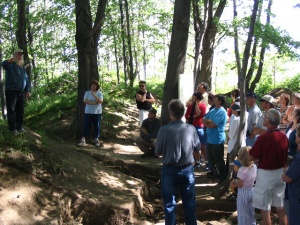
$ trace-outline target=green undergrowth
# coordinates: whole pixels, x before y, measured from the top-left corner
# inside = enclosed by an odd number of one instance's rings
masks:
[[[26,138],[25,134],[21,134],[17,136],[14,136],[11,131],[8,130],[8,126],[6,120],[0,120],[0,153],[10,152],[14,150],[16,150],[20,151],[24,153],[29,153],[30,151],[31,142],[30,140]]]

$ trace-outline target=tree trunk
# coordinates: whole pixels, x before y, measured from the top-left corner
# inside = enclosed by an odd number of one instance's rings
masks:
[[[268,45],[269,44],[264,44],[261,48],[259,61],[258,68],[256,74],[256,75],[250,86],[249,90],[252,91],[254,91],[255,88],[257,83],[258,83],[261,77],[263,69],[264,59],[266,49]],[[268,8],[267,12],[266,27],[270,25],[270,19],[272,3],[272,0],[269,0]],[[246,83],[246,87],[249,87],[247,84]]]
[[[125,0],[125,13],[126,17],[127,33],[127,41],[129,53],[129,77],[130,87],[133,87],[133,83],[136,75],[134,74],[133,65],[133,58],[132,47],[131,38],[130,25],[129,10],[128,6],[128,2],[129,1]]]
[[[127,85],[128,75],[127,70],[127,66],[128,62],[127,62],[126,45],[126,40],[125,38],[126,34],[124,18],[123,4],[123,0],[121,0],[119,1],[120,11],[120,16],[121,30],[121,34],[123,50],[123,63],[124,77],[124,81],[125,85]]]
[[[198,84],[197,79],[197,78],[200,74],[200,53],[202,44],[203,36],[205,29],[206,22],[205,22],[207,18],[207,7],[208,1],[204,0],[204,18],[202,19],[200,14],[200,10],[198,4],[199,4],[199,0],[192,0],[193,12],[194,29],[195,35],[195,48],[194,63],[194,67],[193,71],[194,75],[194,88],[195,90]]]
[[[162,105],[162,114],[161,118],[162,120],[162,124],[167,124],[169,120],[168,117],[168,104],[170,100],[178,98],[178,78],[180,73],[181,75],[184,71],[186,53],[187,47],[189,28],[190,20],[191,0],[175,0],[175,4],[174,11],[172,33],[168,61],[166,78],[163,92]]]
[[[214,2],[213,0],[209,0],[208,2],[207,27],[204,34],[203,38],[202,47],[202,58],[200,72],[199,76],[197,76],[196,80],[196,84],[200,83],[202,81],[208,83],[211,87],[211,80],[213,61],[214,52],[216,35],[218,31],[217,27],[217,23],[221,16],[225,7],[227,0],[220,0],[220,1],[216,10],[214,14],[213,15]]]
[[[4,82],[2,66],[0,68],[0,94],[1,106],[2,118],[4,119],[8,118],[7,117],[6,103],[5,99]],[[3,60],[2,50],[1,45],[2,47],[2,42],[0,38],[0,62],[4,61]]]
[[[75,129],[76,133],[75,135],[79,138],[82,134],[83,127],[84,109],[83,97],[85,92],[90,89],[90,83],[94,80],[99,80],[98,65],[97,66],[98,43],[100,36],[101,30],[105,16],[105,9],[107,4],[107,0],[99,0],[98,5],[96,17],[94,24],[94,27],[92,27],[92,17],[90,9],[90,1],[86,0],[76,0],[75,2],[76,10],[76,35],[75,37],[78,54],[78,89],[77,108],[75,122]]]
[[[114,44],[114,52],[116,63],[117,80],[117,82],[118,86],[120,83],[120,77],[119,60],[118,53],[117,42],[117,38],[114,24],[111,21],[111,27],[113,36]]]
[[[29,59],[28,54],[27,47],[26,28],[26,4],[25,6],[26,1],[24,0],[18,0],[17,6],[18,14],[18,26],[16,34],[17,44],[18,42],[18,47],[23,50],[24,54],[24,65],[26,69],[26,72],[28,76],[29,82],[31,81],[31,68]]]
[[[33,34],[31,30],[31,27],[29,17],[29,6],[27,6],[27,15],[26,19],[27,23],[27,28],[28,44],[28,48],[29,52],[33,52],[33,47],[32,49],[33,43]],[[36,71],[35,56],[35,54],[32,54],[32,57],[30,67],[32,67],[31,76],[32,77],[31,80],[33,84],[33,86],[35,86],[37,85],[38,73],[34,72]]]
[[[258,7],[260,0],[254,0],[254,3],[251,17],[249,30],[247,39],[243,55],[243,58],[241,72],[242,73],[238,74],[240,82],[240,91],[241,95],[240,97],[241,99],[245,99],[246,76],[250,54],[252,40],[254,35],[254,29],[256,21],[258,9]],[[240,103],[241,111],[240,118],[239,133],[237,141],[232,151],[230,152],[229,157],[229,162],[233,162],[234,157],[237,155],[239,150],[241,146],[242,139],[244,136],[243,132],[245,125],[246,121],[245,120],[245,116],[246,108],[245,101],[241,101]],[[232,170],[230,169],[226,179],[225,180],[221,185],[221,187],[216,191],[212,194],[217,197],[221,196],[228,190],[229,184],[230,175]],[[235,0],[234,1],[234,12],[236,12],[236,8]],[[238,50],[238,47],[234,49]],[[236,55],[238,54],[240,53],[236,53]]]

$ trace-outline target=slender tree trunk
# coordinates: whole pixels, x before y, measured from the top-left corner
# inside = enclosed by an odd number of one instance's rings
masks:
[[[125,40],[126,34],[125,28],[124,15],[123,4],[123,0],[119,0],[120,11],[120,15],[121,31],[122,44],[123,50],[123,61],[124,79],[125,85],[127,85],[128,76],[127,69],[127,62],[126,45],[126,38]]]
[[[29,6],[27,6],[27,15],[26,19],[27,23],[27,28],[28,44],[28,48],[29,52],[33,52],[33,47],[32,49],[33,43],[33,34],[32,34],[30,22],[29,17]],[[33,86],[36,86],[38,81],[38,73],[34,72],[36,71],[35,56],[35,54],[32,54],[32,57],[30,67],[32,67],[32,71],[31,75],[32,79],[31,80],[33,84]]]
[[[238,87],[240,87],[241,83],[240,79],[241,71],[241,61],[239,53],[240,53],[239,48],[239,43],[238,39],[239,35],[238,34],[238,30],[236,25],[234,25],[234,48],[235,54],[237,65],[237,70],[239,79],[238,80]],[[233,0],[233,15],[234,15],[233,19],[235,20],[237,17],[237,11],[236,0]],[[234,22],[233,20],[233,24],[237,24]]]
[[[1,65],[0,70],[0,94],[1,106],[2,118],[5,119],[7,118],[7,111],[5,98],[4,83],[4,77],[2,71],[3,73],[2,67]],[[2,42],[0,38],[0,62],[4,61],[3,60],[2,47]]]
[[[197,77],[201,76],[200,75],[200,55],[203,37],[205,30],[206,21],[207,17],[207,7],[208,1],[204,0],[204,17],[202,20],[200,13],[200,11],[199,0],[192,0],[193,12],[194,29],[195,35],[195,48],[194,63],[194,67],[193,71],[194,75],[194,88],[195,90],[199,82],[197,82]]]
[[[31,80],[31,68],[29,59],[28,54],[27,47],[26,28],[26,0],[18,0],[17,8],[18,10],[18,25],[16,37],[18,45],[18,47],[22,49],[24,53],[24,63],[28,77],[29,81]]]
[[[250,80],[252,79],[253,75],[254,72],[257,66],[257,62],[256,64],[257,58],[257,53],[258,43],[260,38],[258,36],[254,36],[254,41],[252,49],[251,58],[250,67],[247,73],[246,78],[246,91],[254,91],[254,89],[252,90],[250,90]],[[258,16],[257,15],[259,21],[260,20],[262,8],[262,4],[259,5]]]
[[[253,8],[250,21],[250,25],[247,39],[243,55],[241,74],[239,74],[240,84],[241,99],[245,99],[246,76],[250,54],[252,40],[254,35],[254,29],[257,17],[258,7],[260,0],[254,0]],[[240,118],[239,133],[237,141],[232,151],[230,152],[229,157],[229,162],[233,162],[234,157],[237,155],[239,150],[241,146],[242,139],[244,135],[243,131],[245,126],[246,121],[245,120],[245,114],[246,110],[245,101],[241,101],[241,111]],[[230,169],[226,179],[225,180],[221,185],[221,187],[212,194],[217,198],[223,195],[228,189],[229,185],[229,181],[231,174],[232,169]],[[234,12],[236,12],[236,5],[234,2],[234,8],[235,6]]]
[[[114,46],[114,52],[116,64],[117,80],[118,86],[120,83],[120,79],[119,64],[118,50],[117,45],[117,38],[114,25],[111,21],[111,26],[112,30],[111,28],[113,34]]]
[[[254,91],[255,88],[257,83],[258,83],[261,77],[263,69],[264,59],[266,49],[268,46],[268,44],[264,44],[261,48],[259,60],[257,72],[255,77],[251,84],[249,89],[250,91]],[[269,0],[268,8],[267,13],[266,26],[267,28],[270,24],[270,21],[271,9],[273,1],[271,0]],[[247,85],[246,87],[248,87]]]
[[[184,70],[186,54],[188,38],[190,19],[191,4],[191,0],[175,0],[175,4],[174,11],[172,33],[168,61],[166,78],[163,92],[162,107],[162,117],[161,115],[162,123],[164,124],[168,123],[168,104],[170,100],[178,98],[178,82],[179,74],[184,73]]]
[[[132,45],[131,40],[130,23],[130,18],[129,13],[128,2],[127,0],[123,0],[125,1],[125,13],[126,17],[127,33],[127,42],[129,53],[129,77],[130,87],[133,87],[133,83],[135,78],[135,76],[133,68],[133,60]]]
[[[213,16],[213,6],[214,2],[213,0],[209,0],[208,11],[207,29],[205,31],[202,44],[202,58],[200,72],[200,76],[196,78],[196,83],[200,83],[200,81],[202,81],[207,82],[211,87],[211,79],[213,62],[215,43],[216,35],[218,31],[217,27],[217,23],[221,16],[225,7],[227,0],[220,0],[219,4]]]
[[[98,43],[103,23],[105,16],[105,11],[107,3],[107,0],[99,0],[98,5],[96,17],[93,28],[92,23],[92,17],[90,7],[90,0],[75,0],[76,12],[76,35],[75,37],[78,54],[78,89],[77,108],[77,112],[75,122],[75,126],[76,136],[79,137],[82,135],[83,125],[84,111],[84,107],[83,98],[85,91],[90,90],[90,83],[94,80],[99,80],[98,65],[97,66]]]

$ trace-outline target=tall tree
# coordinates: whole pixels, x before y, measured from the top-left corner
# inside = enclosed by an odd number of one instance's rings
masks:
[[[193,7],[194,29],[196,34],[195,39],[195,64],[194,69],[195,83],[195,87],[202,81],[206,82],[211,85],[211,79],[213,62],[215,45],[216,45],[216,36],[218,32],[218,24],[222,14],[228,0],[220,0],[216,8],[215,4],[216,4],[214,0],[205,0],[203,8],[205,9],[203,13],[204,17],[200,18],[201,15],[198,9],[199,5],[198,1],[194,0]],[[200,64],[199,60],[199,54],[201,51],[202,59]]]
[[[0,98],[2,117],[4,119],[8,118],[7,117],[6,104],[5,99],[4,82],[2,66],[0,68]],[[1,35],[0,38],[0,62],[4,61],[1,59],[3,58],[2,55],[2,46]]]
[[[191,4],[191,0],[175,0],[175,5],[174,9],[173,22],[172,32],[168,60],[167,71],[163,93],[162,104],[162,117],[161,115],[162,123],[164,124],[168,123],[168,104],[170,100],[178,98],[178,82],[179,74],[184,73],[185,60],[186,56],[188,37],[189,31],[190,18]]]
[[[131,31],[130,26],[131,28],[130,20],[128,2],[127,0],[123,0],[125,1],[125,14],[126,16],[127,40],[128,51],[129,55],[128,54],[129,60],[128,68],[129,76],[129,83],[131,87],[133,87],[133,83],[135,78],[135,75],[133,69],[133,59],[132,42]]]
[[[128,75],[127,68],[128,63],[126,51],[127,47],[126,42],[126,30],[124,16],[124,7],[123,0],[119,0],[120,16],[121,31],[122,47],[123,61],[124,79],[126,86],[127,84]]]
[[[105,11],[107,4],[107,0],[99,0],[95,20],[93,24],[92,18],[91,9],[89,0],[75,0],[76,24],[76,35],[75,37],[78,54],[78,89],[77,110],[75,122],[75,127],[76,135],[78,138],[81,134],[83,126],[84,108],[83,98],[85,91],[89,89],[90,83],[94,80],[99,80],[98,66],[97,61],[98,48],[98,44],[100,37],[101,31],[105,16]]]
[[[249,29],[246,44],[244,49],[242,62],[241,64],[240,72],[238,75],[240,82],[240,87],[239,85],[241,95],[240,98],[245,100],[246,77],[250,55],[251,48],[254,35],[254,31],[255,25],[257,19],[258,7],[261,0],[254,0],[252,12],[250,20]],[[243,131],[246,123],[245,119],[245,115],[246,109],[245,101],[240,101],[241,111],[240,118],[239,133],[238,138],[233,149],[229,155],[229,162],[233,162],[234,157],[237,155],[238,151],[241,147],[242,139],[244,135]],[[229,180],[232,172],[232,168],[230,168],[228,172],[227,177],[223,183],[221,184],[222,186],[220,189],[214,192],[215,197],[219,197],[223,195],[228,189],[229,184]],[[234,42],[235,46],[235,50],[238,51],[235,56],[239,56],[239,50],[237,36]],[[234,18],[237,14],[236,5],[236,0],[232,0],[234,1]]]

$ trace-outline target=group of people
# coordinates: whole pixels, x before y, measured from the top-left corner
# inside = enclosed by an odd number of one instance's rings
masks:
[[[245,113],[246,123],[242,138],[242,145],[235,163],[237,167],[237,173],[235,178],[232,182],[238,189],[237,201],[238,223],[242,225],[256,224],[254,213],[254,208],[261,209],[262,224],[271,225],[271,207],[275,207],[279,217],[279,225],[295,224],[299,221],[300,193],[300,154],[300,93],[294,93],[291,106],[287,93],[281,94],[277,102],[271,95],[264,95],[261,99],[253,92],[247,92],[245,102],[248,108]],[[224,145],[227,139],[228,153],[232,151],[237,140],[241,111],[239,89],[232,90],[232,103],[227,111],[224,109],[225,96],[218,94],[207,93],[207,83],[201,83],[192,97],[186,104],[187,109],[179,100],[173,100],[169,103],[168,108],[170,123],[164,126],[157,125],[154,133],[158,138],[144,138],[144,151],[152,155],[162,156],[162,175],[161,182],[163,201],[165,212],[165,224],[176,224],[176,198],[179,189],[183,203],[186,224],[196,224],[195,201],[195,185],[194,170],[201,165],[200,157],[205,158],[209,167],[208,178],[219,179],[219,184],[225,180],[228,170],[225,165],[224,154]],[[225,129],[227,121],[229,119],[229,129],[226,136]],[[288,168],[286,159],[294,157]],[[142,145],[138,137],[135,142],[142,149]],[[141,135],[147,125],[141,125]],[[153,117],[151,110],[149,110],[149,118]],[[186,123],[181,119],[185,116]],[[260,101],[260,107],[255,103]]]
[[[153,156],[162,156],[162,175],[161,184],[166,224],[176,224],[176,197],[179,191],[183,202],[186,225],[196,225],[195,177],[193,171],[201,166],[201,158],[205,160],[209,171],[207,174],[208,178],[218,179],[219,183],[223,182],[228,174],[224,159],[224,145],[227,139],[228,153],[232,151],[237,141],[241,110],[240,104],[241,100],[238,88],[232,91],[232,103],[227,111],[224,109],[225,95],[208,93],[208,83],[202,82],[198,85],[197,90],[185,106],[180,100],[174,99],[168,103],[169,124],[161,127],[161,122],[156,116],[157,112],[152,106],[155,100],[152,94],[147,90],[145,81],[140,81],[138,91],[135,97],[139,111],[140,135],[134,140],[143,153],[142,157]],[[296,225],[300,219],[300,101],[300,93],[293,93],[291,106],[289,94],[282,93],[277,101],[270,95],[264,95],[260,100],[254,92],[247,92],[245,101],[247,105],[246,124],[243,131],[244,135],[237,159],[237,174],[232,183],[238,187],[237,203],[238,217],[238,225],[245,225],[256,224],[254,216],[254,208],[261,209],[262,225],[271,225],[271,206],[275,207],[279,220],[279,225]],[[2,66],[6,71],[5,89],[8,121],[9,130],[15,135],[25,132],[23,125],[24,105],[26,100],[30,95],[30,84],[24,67],[23,52],[20,48],[14,51],[13,58],[3,61]],[[92,124],[94,128],[94,144],[99,147],[100,126],[102,111],[103,94],[99,89],[99,84],[96,80],[90,83],[90,90],[86,91],[84,96],[85,110],[83,136],[78,146],[84,146]],[[229,119],[229,129],[226,136],[225,130],[227,121]],[[260,103],[260,108],[256,105],[257,99]],[[185,116],[186,123],[181,119]]]

